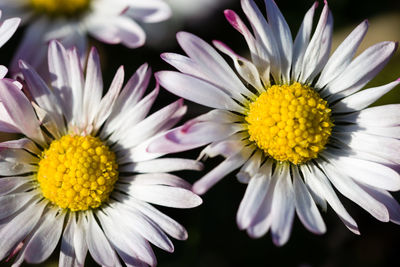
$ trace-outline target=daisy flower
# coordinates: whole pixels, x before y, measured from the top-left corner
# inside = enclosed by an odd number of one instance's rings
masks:
[[[22,134],[23,138],[0,143],[0,259],[16,255],[15,264],[19,265],[25,260],[30,263],[40,263],[50,256],[61,238],[60,266],[82,266],[88,250],[96,262],[103,266],[120,266],[119,258],[129,266],[157,265],[150,243],[170,253],[175,249],[168,235],[176,239],[183,240],[187,238],[187,232],[180,224],[157,210],[151,204],[177,208],[189,208],[198,206],[202,200],[190,190],[190,185],[180,178],[167,172],[185,169],[199,169],[201,164],[193,160],[163,157],[164,153],[148,153],[146,148],[156,136],[176,124],[186,111],[181,99],[146,117],[159,91],[157,86],[148,96],[142,97],[149,82],[151,73],[146,64],[142,65],[123,87],[124,69],[119,68],[106,94],[102,96],[103,86],[98,55],[94,49],[90,51],[85,79],[76,49],[66,50],[59,42],[50,42],[49,53],[49,69],[54,79],[49,88],[28,63],[20,61],[20,68],[25,80],[27,96],[12,83],[6,80],[0,81],[0,96],[3,112],[0,123],[1,127]]]
[[[236,73],[215,49],[199,38],[186,32],[179,32],[176,39],[188,56],[169,53],[162,54],[162,58],[181,72],[161,71],[156,76],[161,85],[174,94],[214,109],[167,133],[149,147],[149,151],[166,152],[185,150],[208,144],[199,157],[225,156],[225,160],[194,184],[193,189],[195,193],[202,194],[228,174],[238,168],[237,178],[248,186],[237,213],[237,223],[239,228],[246,231],[251,237],[258,238],[270,231],[275,245],[283,245],[289,238],[295,211],[307,230],[317,234],[325,233],[326,227],[317,205],[326,210],[328,204],[352,232],[359,234],[357,224],[343,206],[334,189],[360,206],[380,221],[400,224],[400,206],[388,191],[400,190],[400,175],[390,167],[400,164],[400,104],[366,108],[373,102],[399,84],[398,80],[382,86],[361,90],[386,64],[397,48],[397,42],[381,42],[367,49],[353,60],[354,55],[368,28],[368,22],[364,21],[353,30],[330,57],[333,22],[331,13],[326,2],[313,35],[313,18],[317,3],[308,11],[294,41],[286,21],[273,0],[265,0],[267,19],[263,15],[255,3],[250,0],[242,0],[241,4],[252,28],[252,33],[234,11],[226,10],[225,15],[230,24],[244,36],[250,51],[251,61],[238,55],[222,42],[214,41],[214,46],[233,60]]]
[[[20,18],[9,18],[11,19],[7,19],[4,21],[0,22],[0,47],[1,47],[10,39],[17,29],[20,22]],[[7,69],[4,65],[0,65],[0,79],[4,78],[7,73]],[[0,9],[0,19],[2,14]]]
[[[136,48],[142,46],[145,41],[145,32],[134,20],[144,23],[160,22],[169,18],[171,14],[169,6],[162,0],[17,0],[1,0],[0,7],[8,16],[14,16],[22,18],[22,24],[28,25],[23,38],[14,57],[11,69],[15,73],[18,69],[18,60],[22,59],[35,67],[46,65],[47,43],[53,39],[59,40],[66,48],[77,46],[83,61],[87,48],[87,38],[88,34],[102,42],[113,44],[120,43],[130,48]]]

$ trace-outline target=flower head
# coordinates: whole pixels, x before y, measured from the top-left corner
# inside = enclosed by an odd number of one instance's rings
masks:
[[[20,61],[21,71],[26,82],[25,93],[8,79],[0,81],[1,116],[0,127],[3,131],[21,133],[23,138],[0,143],[0,259],[17,254],[15,264],[21,264],[23,260],[32,263],[42,263],[53,251],[61,238],[60,266],[83,265],[88,250],[97,263],[104,266],[119,266],[119,257],[128,265],[156,265],[156,259],[148,242],[172,253],[174,247],[167,234],[174,238],[182,240],[187,239],[187,232],[182,226],[153,207],[148,203],[177,208],[190,208],[201,204],[201,199],[190,191],[190,185],[180,178],[166,172],[187,169],[200,169],[202,164],[192,160],[162,157],[166,153],[149,153],[146,149],[152,140],[175,125],[186,112],[186,108],[179,100],[148,116],[147,115],[159,91],[158,86],[147,96],[143,97],[152,73],[146,64],[142,65],[123,87],[124,69],[119,68],[107,93],[102,97],[103,85],[98,54],[94,48],[90,51],[85,78],[76,49],[66,50],[60,43],[52,41],[49,48],[49,68],[53,81],[50,88],[26,62]]]
[[[60,40],[66,48],[77,46],[82,62],[85,58],[87,47],[87,34],[105,43],[114,44],[120,43],[130,48],[136,48],[142,46],[145,41],[145,33],[136,21],[147,23],[159,22],[168,19],[171,13],[169,6],[162,0],[114,0],[23,0],[19,1],[1,1],[0,8],[7,14],[11,14],[22,18],[23,24],[28,26],[12,62],[11,69],[15,74],[18,70],[18,60],[22,59],[36,68],[46,65],[47,42],[54,39]]]
[[[148,148],[154,152],[179,151],[207,145],[199,157],[223,155],[226,159],[193,185],[194,192],[202,194],[233,170],[240,168],[237,178],[248,186],[237,214],[237,225],[253,237],[261,237],[270,230],[275,244],[282,245],[289,239],[295,211],[306,228],[320,235],[327,230],[317,206],[325,210],[328,203],[352,232],[359,234],[357,224],[341,203],[333,187],[363,208],[380,221],[400,223],[400,206],[388,191],[400,190],[400,175],[390,167],[400,164],[399,120],[400,104],[366,108],[398,84],[400,80],[381,86],[360,91],[386,64],[397,48],[397,42],[381,42],[369,48],[353,59],[354,55],[368,28],[367,20],[361,23],[330,56],[333,22],[332,16],[326,2],[314,32],[313,27],[313,17],[317,4],[313,5],[307,13],[294,41],[289,28],[281,12],[272,0],[266,0],[267,20],[252,0],[242,0],[241,4],[252,28],[252,33],[234,11],[226,10],[225,15],[230,24],[244,36],[249,49],[251,60],[241,57],[220,41],[213,41],[215,47],[233,60],[236,73],[214,48],[196,36],[183,32],[178,33],[177,40],[188,56],[169,53],[162,54],[162,58],[181,72],[163,71],[155,74],[162,86],[173,93],[197,103],[213,108],[209,113],[202,115],[167,133]]]

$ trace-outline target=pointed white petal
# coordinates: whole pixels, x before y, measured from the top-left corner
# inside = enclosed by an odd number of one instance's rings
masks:
[[[359,234],[358,226],[352,217],[348,213],[337,196],[330,183],[323,172],[317,167],[312,164],[308,164],[308,168],[306,167],[302,168],[303,173],[307,178],[308,180],[312,181],[314,187],[326,200],[332,208],[337,214],[349,230],[356,234]]]
[[[315,11],[318,5],[318,2],[315,2],[305,15],[303,21],[297,34],[294,43],[293,48],[292,71],[292,80],[297,80],[301,74],[301,70],[303,62],[304,55],[307,48],[310,40],[310,36],[312,31],[313,19]]]
[[[275,245],[280,246],[284,245],[289,239],[292,227],[294,217],[295,209],[293,186],[292,184],[290,171],[288,164],[283,166],[277,166],[273,175],[279,176],[275,185],[273,198],[272,203],[272,220],[271,231],[272,239]]]
[[[331,108],[333,113],[344,113],[362,110],[370,105],[387,93],[400,83],[400,81],[398,80],[382,86],[365,89],[352,95],[348,96],[334,104]]]
[[[353,30],[339,46],[332,55],[328,61],[321,74],[315,86],[317,88],[321,88],[331,81],[338,77],[350,63],[354,56],[356,52],[368,29],[368,22],[369,21],[365,20]]]
[[[252,150],[253,149],[245,147],[242,150],[226,159],[216,167],[204,176],[193,185],[193,191],[199,195],[203,194],[214,185],[228,174],[239,167],[245,162],[247,161],[251,154]]]
[[[326,232],[326,228],[325,224],[317,207],[312,197],[302,179],[300,175],[297,167],[292,167],[293,179],[293,188],[295,197],[295,201],[296,211],[301,221],[306,228],[310,231],[316,234],[322,234]]]
[[[51,254],[57,245],[59,241],[61,235],[64,222],[65,212],[63,212],[57,215],[58,211],[57,209],[53,209],[44,213],[41,223],[27,243],[25,251],[25,258],[28,263],[40,263],[47,259]]]
[[[242,113],[245,109],[239,105],[226,93],[219,87],[203,80],[182,73],[170,71],[160,71],[155,74],[156,78],[162,86],[171,92],[181,97],[202,105],[214,108],[234,111]]]
[[[117,266],[118,259],[114,251],[106,237],[103,231],[98,224],[95,219],[93,215],[92,211],[86,213],[88,222],[88,227],[86,230],[86,240],[90,254],[97,263],[104,266]]]
[[[256,216],[260,206],[261,206],[266,194],[267,193],[271,177],[272,165],[272,161],[268,161],[259,171],[259,173],[252,177],[251,177],[244,196],[240,204],[237,214],[236,219],[239,229],[243,230],[249,227]]]
[[[337,169],[328,163],[324,163],[326,162],[320,164],[329,179],[338,191],[364,209],[377,219],[384,222],[389,222],[389,215],[388,211],[384,205],[375,199],[354,182],[351,178],[342,172],[340,168]]]
[[[331,44],[333,25],[333,18],[326,1],[325,5],[320,17],[318,24],[315,31],[305,52],[302,64],[302,69],[300,77],[298,82],[304,83],[311,82],[319,73],[323,68],[328,60],[331,48]]]

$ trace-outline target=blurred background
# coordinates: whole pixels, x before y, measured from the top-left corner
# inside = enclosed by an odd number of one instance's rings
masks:
[[[185,266],[202,267],[275,266],[400,266],[400,226],[389,223],[380,223],[355,204],[342,197],[342,201],[359,226],[361,236],[357,236],[348,231],[334,212],[329,208],[323,216],[327,226],[327,233],[321,236],[317,236],[307,231],[295,217],[292,234],[288,243],[282,247],[274,247],[269,234],[257,240],[249,238],[245,232],[238,230],[235,219],[237,209],[247,187],[237,182],[234,173],[224,179],[203,196],[203,206],[190,210],[180,210],[157,207],[162,211],[176,220],[186,227],[189,233],[189,239],[185,242],[173,240],[176,250],[172,255],[154,247],[160,267]],[[176,43],[175,33],[182,30],[194,33],[209,42],[215,39],[223,41],[241,55],[246,56],[247,47],[241,35],[232,28],[226,21],[223,14],[223,9],[233,9],[245,20],[239,0],[166,0],[173,8],[173,17],[168,21],[157,24],[144,25],[147,35],[147,42],[144,47],[132,50],[122,46],[110,46],[91,40],[92,44],[100,50],[105,86],[109,85],[115,72],[120,65],[124,65],[127,76],[132,74],[143,62],[148,62],[154,71],[173,69],[159,58],[161,52],[172,52],[183,53]],[[362,21],[368,17],[370,24],[370,29],[359,51],[377,42],[388,40],[400,40],[400,1],[396,0],[331,0],[329,4],[334,16],[334,48]],[[305,13],[313,5],[313,0],[276,0],[292,31],[292,35],[295,36]],[[386,67],[367,87],[388,83],[400,77],[400,54],[398,50],[395,55]],[[0,63],[6,66],[10,60],[15,48],[21,39],[24,28],[20,28],[13,38],[0,50]],[[181,172],[177,174],[192,183],[217,164],[222,158],[208,159],[204,172]],[[174,101],[176,97],[162,90],[153,108],[153,112]],[[400,103],[400,86],[379,100],[376,104]],[[208,111],[205,107],[186,102],[190,109],[184,120],[188,119]],[[40,266],[58,266],[59,246],[55,254]],[[185,153],[181,153],[177,156],[196,158],[201,149]],[[315,26],[323,5],[321,1],[314,22]],[[87,266],[97,266],[89,256],[87,260]],[[264,11],[263,1],[258,0],[259,8]],[[9,266],[12,264],[2,262],[0,266]],[[150,86],[155,87],[154,78]],[[394,196],[400,201],[400,194]]]

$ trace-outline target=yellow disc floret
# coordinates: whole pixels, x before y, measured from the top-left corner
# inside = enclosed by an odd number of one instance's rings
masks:
[[[99,138],[91,136],[77,136],[67,135],[57,140],[53,141],[48,149],[43,152],[39,165],[37,176],[38,181],[44,197],[60,207],[66,209],[73,211],[86,210],[90,208],[96,208],[109,198],[109,194],[113,191],[114,185],[118,178],[118,168],[115,155]]]
[[[38,13],[44,13],[50,16],[73,16],[78,15],[89,8],[91,0],[30,0],[31,7]]]
[[[318,93],[308,86],[297,83],[290,85],[273,85],[260,95],[254,102],[250,104],[248,113],[245,119],[248,124],[249,139],[255,142],[260,149],[278,161],[289,161],[295,164],[300,164],[317,157],[318,153],[324,149],[332,130],[333,124],[331,118],[331,110],[327,107],[327,102],[320,97]]]

